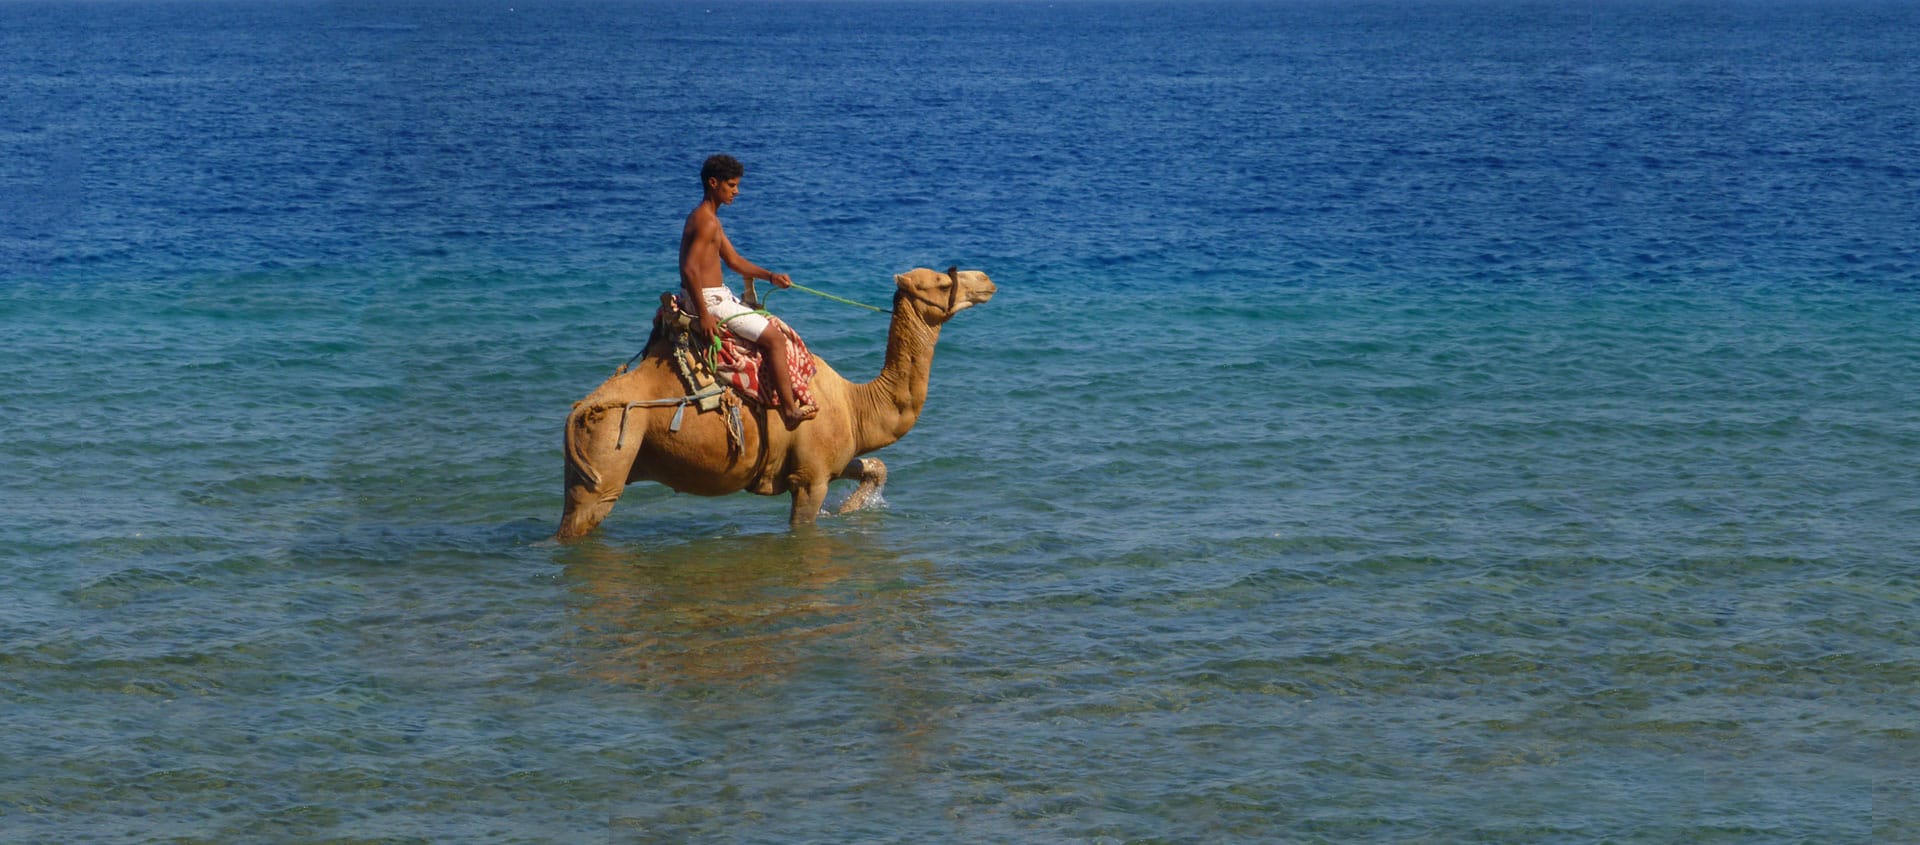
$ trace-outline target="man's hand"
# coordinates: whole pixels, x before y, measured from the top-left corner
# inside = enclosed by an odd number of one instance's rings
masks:
[[[718,330],[718,321],[711,312],[702,309],[699,320],[702,332],[709,338],[716,338]]]
[[[791,287],[793,283],[791,279],[787,274],[781,273],[770,273],[768,281],[780,288],[787,288]]]

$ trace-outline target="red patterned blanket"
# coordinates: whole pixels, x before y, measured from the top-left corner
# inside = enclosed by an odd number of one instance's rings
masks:
[[[703,354],[695,356],[702,360],[713,358],[709,363],[718,369],[718,377],[743,396],[770,408],[777,408],[780,404],[767,357],[756,343],[736,336],[722,329],[719,349],[711,356]],[[797,334],[780,318],[768,314],[771,330],[778,330],[787,342],[788,372],[796,400],[801,406],[814,405],[810,382],[817,371],[812,354]],[[674,326],[678,308],[664,304],[657,319],[667,326]],[[712,349],[700,344],[697,332],[689,328],[692,349]]]
[[[770,369],[772,365],[757,344],[722,330],[722,341],[718,355],[718,367],[723,378],[743,395],[771,408],[779,407],[780,402]],[[785,337],[789,378],[798,404],[803,407],[815,404],[810,387],[812,379],[817,372],[812,355],[798,335],[780,318],[768,314],[769,331],[777,330]]]

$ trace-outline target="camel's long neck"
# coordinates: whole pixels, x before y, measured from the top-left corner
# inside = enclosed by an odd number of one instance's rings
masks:
[[[905,299],[897,299],[889,332],[884,367],[873,381],[851,388],[856,421],[855,439],[858,450],[863,453],[884,447],[897,441],[913,427],[926,400],[933,356],[940,328],[926,324]]]

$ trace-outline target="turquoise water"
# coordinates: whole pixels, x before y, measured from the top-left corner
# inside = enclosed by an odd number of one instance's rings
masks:
[[[1920,427],[1907,405],[1920,391],[1911,12],[1899,6],[1395,4],[514,6],[39,5],[5,3],[0,305],[0,507],[0,838],[8,841],[1175,842],[1409,841],[1888,842],[1920,838],[1912,703],[1920,690]],[[955,264],[989,273],[1001,293],[948,324],[919,426],[889,449],[886,506],[789,533],[784,498],[698,498],[636,485],[588,541],[555,546],[565,412],[643,342],[700,158],[718,148],[747,160],[746,192],[725,220],[748,258],[840,295],[882,302],[896,271]],[[850,379],[879,371],[885,318],[786,292],[773,305]]]

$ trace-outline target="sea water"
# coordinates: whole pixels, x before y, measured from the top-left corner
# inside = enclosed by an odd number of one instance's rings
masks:
[[[1879,2],[890,2],[14,2],[0,8],[0,841],[880,842],[1897,841],[1920,839],[1920,626],[1920,330],[1920,21],[1911,5]],[[744,160],[743,195],[722,217],[747,258],[839,296],[884,304],[899,271],[956,265],[989,273],[1000,294],[946,326],[920,424],[889,449],[886,506],[788,532],[784,499],[691,497],[639,484],[585,542],[555,546],[565,412],[642,343],[706,154]],[[796,292],[771,303],[850,379],[879,371],[886,318]]]

